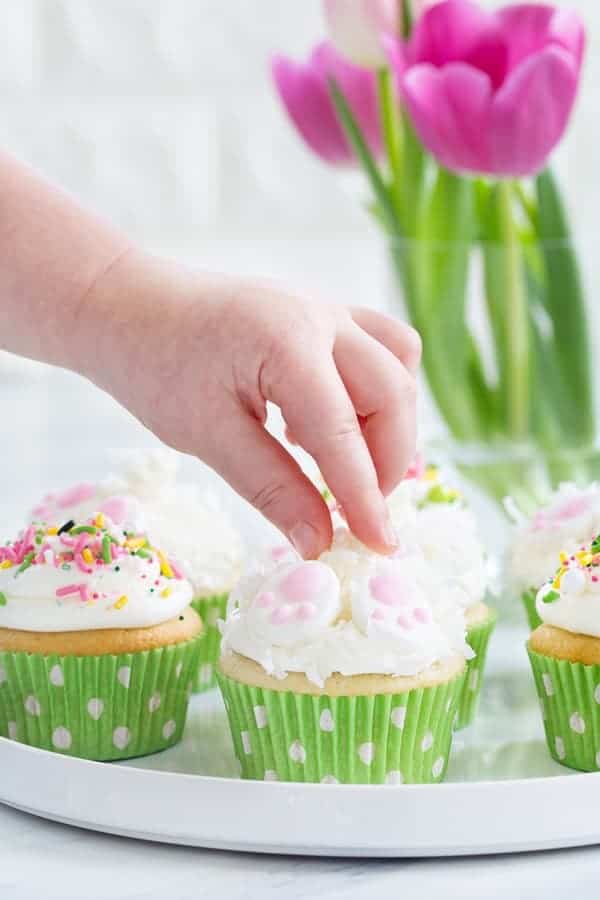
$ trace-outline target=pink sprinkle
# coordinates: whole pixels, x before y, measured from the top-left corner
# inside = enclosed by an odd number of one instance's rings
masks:
[[[128,503],[125,497],[115,496],[109,498],[100,505],[99,511],[110,518],[115,524],[120,524],[124,522],[127,516],[128,508]]]
[[[296,619],[300,621],[306,621],[310,620],[314,618],[317,612],[317,606],[314,604],[309,602],[307,603],[302,603],[296,607]]]
[[[80,599],[84,602],[88,602],[89,598],[88,587],[84,584],[80,584],[79,589]]]
[[[310,596],[316,594],[323,587],[323,570],[321,565],[313,563],[300,563],[283,580],[280,586],[283,594],[289,602],[301,602],[305,600]]]
[[[260,608],[268,608],[272,606],[275,602],[275,596],[273,592],[261,592],[256,598],[256,605]]]
[[[406,589],[405,583],[401,578],[392,575],[384,574],[385,575],[373,576],[369,582],[369,586],[371,594],[376,601],[388,606],[397,606],[405,604],[408,600],[405,595]]]
[[[294,615],[294,607],[289,604],[284,604],[273,611],[270,617],[270,623],[276,625],[281,625],[289,623],[292,619]]]
[[[418,479],[422,478],[425,472],[425,464],[423,455],[417,452],[413,462],[404,475],[404,480]]]
[[[598,576],[593,575],[591,579],[593,583],[598,581]]]
[[[60,539],[63,545],[70,547],[75,547],[77,543],[76,538],[70,538],[66,533],[60,534]]]
[[[62,509],[74,505],[82,503],[94,496],[95,492],[94,486],[88,483],[81,483],[66,490],[57,496],[56,501],[57,506]]]
[[[74,553],[76,554],[81,552],[86,545],[89,539],[89,535],[84,532],[79,535],[74,548]]]
[[[406,630],[413,630],[413,624],[406,615],[400,615],[397,619],[397,624],[401,627]]]
[[[431,615],[428,609],[422,607],[418,607],[413,610],[413,615],[416,621],[423,624],[428,624],[431,620]]]
[[[182,580],[184,577],[183,573],[181,569],[176,562],[172,559],[169,560],[171,568],[174,575],[177,580]],[[151,562],[151,559],[148,559],[148,562]]]
[[[79,569],[81,571],[87,574],[91,574],[94,570],[86,564],[83,558],[80,553],[76,553],[74,557],[75,562]]]
[[[76,584],[72,584],[56,589],[55,593],[57,597],[63,597],[68,596],[72,594],[76,594],[80,592],[80,585]]]

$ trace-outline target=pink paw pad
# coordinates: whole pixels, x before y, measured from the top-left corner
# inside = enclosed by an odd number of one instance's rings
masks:
[[[301,565],[296,568],[281,582],[280,587],[281,592],[285,599],[292,603],[301,603],[306,600],[309,596],[318,593],[323,584],[323,572],[318,567],[304,566]]]
[[[122,497],[115,496],[108,499],[101,504],[99,508],[99,511],[111,519],[116,524],[120,524],[124,522],[127,515],[128,505],[127,500]]]
[[[406,593],[406,586],[404,580],[397,576],[386,574],[371,577],[369,584],[370,592],[377,603],[383,604],[387,606],[399,606],[404,605],[409,602]]]
[[[82,483],[66,490],[56,497],[56,504],[61,509],[82,503],[92,498],[95,493],[95,489],[93,485],[88,483]]]

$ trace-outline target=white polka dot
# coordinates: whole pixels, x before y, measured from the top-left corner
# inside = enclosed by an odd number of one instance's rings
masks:
[[[542,718],[545,720],[547,718],[547,714],[544,699],[541,697],[539,697],[539,701]]]
[[[432,768],[432,774],[434,778],[438,778],[441,774],[443,770],[445,762],[444,757],[440,756],[434,761]]]
[[[70,731],[64,727],[57,727],[52,734],[52,743],[57,749],[66,750],[70,748],[72,743],[72,737]]]
[[[335,723],[331,711],[328,709],[324,709],[321,713],[319,720],[319,724],[320,730],[326,732],[330,732],[334,731],[335,727]]]
[[[370,765],[373,761],[375,754],[375,744],[371,742],[365,742],[358,747],[358,755],[362,762],[366,765]]]
[[[241,739],[243,748],[246,755],[251,755],[252,751],[249,732],[247,731],[241,731]]]
[[[545,692],[548,697],[553,696],[554,692],[553,682],[551,676],[547,673],[542,673],[542,680]]]
[[[335,776],[331,775],[326,775],[321,778],[321,784],[339,784],[338,780]]]
[[[399,729],[402,729],[404,726],[406,715],[406,706],[398,706],[391,710],[390,719],[392,724]]]
[[[63,671],[59,664],[55,664],[51,669],[49,673],[49,679],[52,684],[57,687],[61,687],[64,686],[64,678]]]
[[[200,666],[199,673],[199,680],[201,684],[208,684],[211,682],[213,675],[213,665],[209,663],[205,663]]]
[[[429,730],[424,736],[421,743],[421,748],[424,753],[430,750],[433,745],[433,735]]]
[[[123,666],[118,669],[117,676],[118,680],[124,688],[129,688],[130,684],[131,674],[131,666]]]
[[[1,664],[0,666],[0,685],[1,685],[7,682],[8,680],[7,674],[5,669]]]
[[[556,753],[559,759],[562,760],[566,757],[566,753],[563,739],[559,735],[555,739],[555,747]]]
[[[600,684],[598,684],[595,689],[594,694],[594,699],[596,703],[600,704]],[[1,681],[1,675],[0,677],[0,683]]]
[[[586,726],[585,722],[583,718],[578,712],[574,712],[569,719],[569,723],[571,730],[578,734],[584,734]]]
[[[129,744],[131,737],[129,729],[124,726],[118,726],[113,733],[113,743],[116,748],[123,751]]]
[[[303,746],[299,740],[295,740],[290,746],[288,752],[291,760],[295,762],[300,764],[304,764],[306,757],[306,752]]]
[[[452,705],[453,699],[451,696],[447,701],[446,704],[446,712],[449,712]]]
[[[151,714],[152,713],[156,712],[159,708],[161,704],[161,696],[159,692],[155,692],[149,699],[148,704],[148,708]]]
[[[596,760],[596,765],[600,770],[600,751],[598,752],[597,752],[595,760]]]
[[[264,774],[264,781],[268,781],[273,782],[280,780],[279,779],[277,772],[273,770],[266,770]]]
[[[8,721],[8,735],[11,740],[17,740],[18,731],[18,727],[16,721]]]
[[[476,691],[478,685],[479,677],[479,670],[476,668],[471,668],[468,679],[468,689],[471,691]]]
[[[32,716],[40,716],[41,712],[41,706],[39,700],[35,696],[31,695],[26,698],[24,703],[24,707],[27,713]]]
[[[215,606],[209,610],[206,616],[206,622],[207,626],[215,628],[219,619],[221,615],[219,608]]]
[[[260,730],[266,727],[268,722],[267,717],[267,713],[266,708],[262,705],[257,705],[253,708],[256,725]]]
[[[392,785],[398,785],[403,783],[403,778],[402,773],[398,770],[391,770],[386,774],[385,779],[385,783]]]
[[[183,663],[182,662],[178,662],[175,667],[175,674],[177,678],[179,678],[182,672],[183,667]]]
[[[102,715],[104,710],[104,702],[99,698],[92,698],[88,701],[87,708],[88,713],[92,719],[98,721]]]
[[[176,722],[172,719],[167,721],[163,727],[162,733],[164,738],[168,740],[173,736],[176,730]]]

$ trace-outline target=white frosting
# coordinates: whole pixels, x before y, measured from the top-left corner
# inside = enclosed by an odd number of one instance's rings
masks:
[[[569,554],[587,544],[600,532],[600,484],[594,482],[583,490],[570,483],[565,483],[554,493],[550,501],[529,520],[515,528],[509,555],[509,566],[512,582],[519,591],[537,588],[556,564],[560,550]]]
[[[85,572],[73,561],[54,565],[61,553],[69,550],[58,536],[44,536],[45,558],[19,573],[17,564],[0,569],[0,592],[4,599],[0,607],[0,627],[39,632],[56,632],[124,628],[151,627],[178,616],[189,605],[193,594],[191,584],[184,579],[170,578],[161,574],[161,563],[155,552],[144,558],[127,553],[107,564],[90,563]],[[107,529],[122,542],[125,536],[107,520]],[[61,597],[61,592],[71,586],[81,588]]]
[[[222,653],[234,651],[259,663],[270,674],[282,679],[290,672],[302,672],[319,687],[334,673],[350,676],[364,674],[415,675],[437,662],[459,654],[469,659],[473,654],[465,641],[465,614],[453,594],[420,555],[390,559],[370,553],[343,529],[335,534],[333,549],[322,555],[318,562],[285,561],[274,569],[271,560],[264,572],[257,572],[243,579],[232,594],[226,621],[222,625]]]
[[[81,485],[67,491],[49,495],[32,512],[33,519],[47,521],[63,521],[68,518],[81,520],[89,517],[99,509],[105,509],[111,516],[115,501],[120,504],[121,521],[136,530],[148,533],[154,542],[177,557],[197,596],[227,592],[235,583],[241,572],[244,554],[240,537],[214,496],[200,491],[196,484],[177,483],[178,458],[174,453],[162,448],[121,454],[121,473],[94,485]],[[87,496],[81,501],[78,493]]]
[[[573,633],[583,634],[600,638],[600,554],[579,552],[565,560],[555,577],[542,586],[537,595],[536,606],[539,615],[543,622]]]

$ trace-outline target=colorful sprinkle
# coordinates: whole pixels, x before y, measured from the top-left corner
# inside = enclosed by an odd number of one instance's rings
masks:
[[[126,606],[129,601],[127,596],[126,595],[122,595],[115,603],[113,608],[119,610]]]

